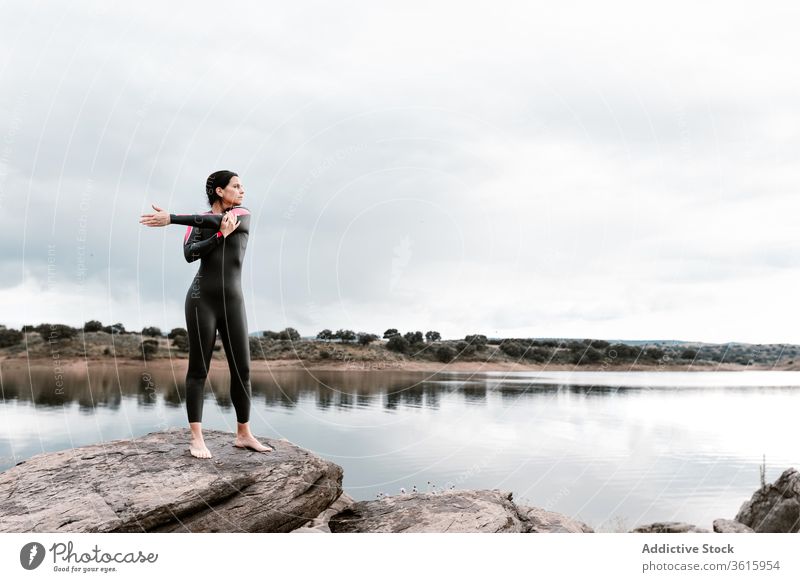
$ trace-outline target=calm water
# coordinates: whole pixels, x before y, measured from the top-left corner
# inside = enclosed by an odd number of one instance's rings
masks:
[[[255,435],[283,437],[344,467],[344,490],[356,499],[374,499],[379,491],[394,495],[403,487],[429,491],[428,480],[439,488],[496,488],[513,491],[515,500],[577,517],[599,530],[629,529],[639,524],[667,520],[688,521],[708,528],[716,517],[732,518],[759,485],[759,465],[766,454],[768,482],[790,466],[800,467],[800,450],[797,446],[797,413],[800,408],[800,372],[644,372],[426,373],[388,371],[280,372],[254,374],[251,422]],[[182,371],[156,373],[143,367],[98,365],[87,372],[67,375],[63,387],[56,387],[52,367],[46,364],[18,369],[3,367],[0,409],[0,471],[38,453],[140,435],[171,426],[186,426]],[[234,431],[236,418],[228,396],[228,377],[223,365],[212,371],[204,409],[204,427]]]

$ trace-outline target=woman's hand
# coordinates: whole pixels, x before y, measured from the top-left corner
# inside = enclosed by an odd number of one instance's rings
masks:
[[[230,212],[226,212],[223,218],[221,223],[220,230],[225,238],[230,234],[238,227],[240,223],[237,217]]]
[[[165,226],[170,224],[170,216],[169,212],[165,211],[153,204],[152,206],[157,212],[153,214],[147,214],[141,215],[140,224],[153,227]]]

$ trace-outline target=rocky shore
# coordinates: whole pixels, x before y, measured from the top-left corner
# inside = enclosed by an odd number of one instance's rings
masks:
[[[188,453],[189,430],[174,428],[134,438],[37,455],[0,474],[0,532],[262,532],[289,533],[426,532],[543,533],[593,533],[592,528],[563,514],[515,503],[511,492],[496,490],[454,490],[438,493],[407,493],[370,501],[355,501],[342,491],[343,468],[285,440],[260,439],[275,450],[265,454],[233,448],[230,434],[218,431],[203,431],[214,459],[201,461]],[[757,490],[751,500],[745,501],[735,519],[716,519],[710,529],[684,523],[666,522],[637,526],[632,532],[676,533],[695,532],[797,532],[800,527],[800,474],[791,467],[774,483]]]

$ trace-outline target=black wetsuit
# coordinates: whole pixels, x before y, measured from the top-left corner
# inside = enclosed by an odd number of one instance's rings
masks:
[[[241,268],[249,236],[250,214],[246,208],[239,206],[228,211],[236,215],[240,224],[226,239],[219,230],[223,215],[209,213],[194,215],[182,215],[170,214],[171,223],[187,225],[183,248],[186,262],[201,260],[200,266],[186,294],[185,307],[189,349],[189,361],[186,379],[186,403],[189,422],[201,422],[204,397],[204,389],[218,329],[220,334],[230,370],[231,382],[231,398],[239,424],[248,422],[251,396],[249,338],[241,282]]]

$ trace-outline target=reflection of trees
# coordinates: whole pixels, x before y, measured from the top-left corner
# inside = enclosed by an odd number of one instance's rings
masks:
[[[480,403],[486,401],[487,389],[485,384],[481,384],[477,385],[465,385],[462,387],[462,391],[466,400],[471,403]]]
[[[426,407],[438,408],[439,404],[439,395],[443,389],[441,385],[435,382],[425,381],[421,382],[408,379],[404,381],[397,381],[385,387],[386,397],[385,408],[392,410],[397,409],[400,405],[418,408]]]
[[[442,383],[428,374],[395,370],[377,371],[350,370],[312,371],[291,369],[251,374],[251,391],[254,405],[292,410],[301,399],[314,401],[320,410],[366,408],[380,401],[385,409],[394,410],[404,406],[415,408],[438,408],[442,394],[459,394],[470,402],[486,402],[488,384],[472,379]],[[184,371],[176,369],[155,370],[133,365],[115,366],[109,363],[101,363],[82,369],[76,367],[59,369],[45,362],[24,367],[3,369],[3,395],[6,400],[32,401],[39,407],[60,407],[75,402],[83,412],[91,412],[97,406],[112,409],[118,409],[125,399],[135,402],[137,407],[152,409],[160,401],[168,408],[183,408],[185,401]],[[226,410],[233,408],[230,396],[230,376],[226,367],[211,370],[206,386],[206,397],[213,398],[220,407]],[[519,398],[520,391],[545,392],[567,388],[556,386],[534,386],[502,384],[496,388],[502,398]],[[586,392],[586,387],[569,387],[578,392]],[[604,389],[594,388],[597,393]]]

